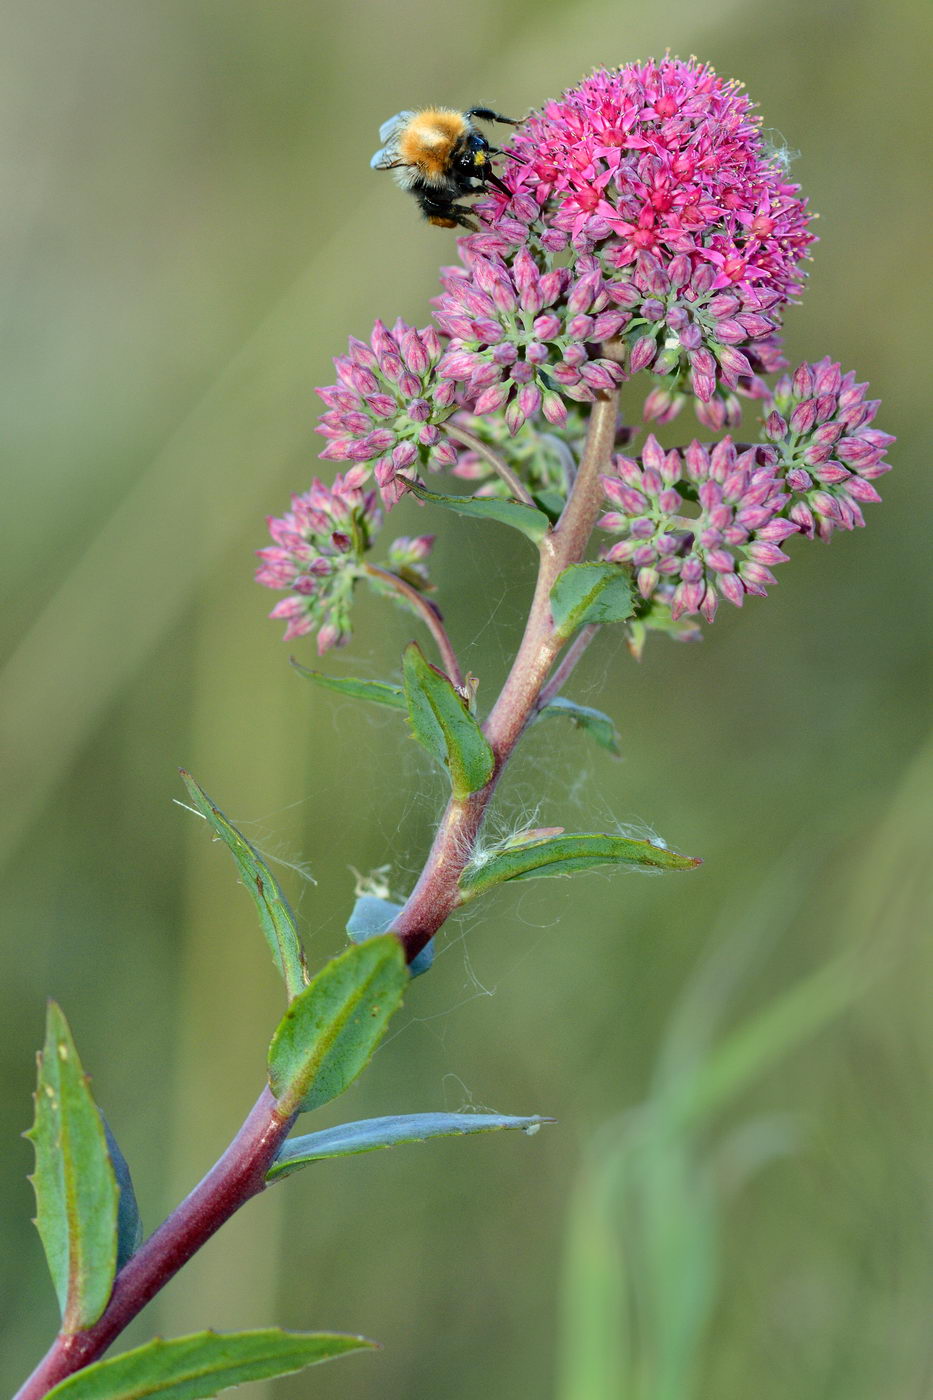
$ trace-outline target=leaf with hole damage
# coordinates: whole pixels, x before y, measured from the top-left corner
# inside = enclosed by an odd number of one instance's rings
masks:
[[[291,1005],[275,1033],[269,1051],[269,1082],[283,1113],[312,1110],[341,1094],[361,1074],[401,1001],[409,978],[401,945],[393,935],[382,935],[354,946],[328,963]]]
[[[403,689],[399,686],[380,681],[330,675],[306,668],[292,658],[291,664],[298,673],[320,686],[334,691],[352,698],[358,698],[398,710],[406,710],[407,706]]]
[[[492,776],[494,765],[493,753],[476,720],[447,676],[428,663],[417,644],[412,642],[403,654],[403,678],[411,728],[416,739],[449,771],[453,798],[460,800],[484,787]]]
[[[209,1331],[168,1340],[157,1338],[136,1349],[86,1367],[50,1390],[46,1400],[144,1400],[148,1397],[159,1397],[163,1400],[208,1400],[224,1389],[248,1382],[284,1375],[354,1351],[373,1348],[375,1344],[362,1337],[339,1334],[287,1332],[276,1328],[225,1334]]]
[[[108,1303],[117,1265],[119,1190],[109,1155],[104,1124],[94,1102],[64,1015],[54,1002],[49,1002],[45,1046],[38,1058],[39,1068],[34,1123],[27,1136],[32,1140],[37,1161],[33,1181],[37,1204],[36,1224],[42,1241],[62,1313],[62,1331],[70,1334],[87,1329],[97,1321]]]
[[[539,1116],[519,1117],[493,1114],[449,1113],[422,1113],[390,1116],[349,1123],[286,1141],[267,1174],[267,1182],[278,1180],[314,1161],[345,1155],[354,1155],[414,1142],[422,1142],[434,1137],[464,1135],[517,1129],[529,1134],[536,1133],[542,1124],[552,1123],[553,1119]]]
[[[187,772],[181,770],[182,779],[196,808],[231,852],[243,882],[253,899],[259,915],[261,927],[277,968],[285,983],[289,999],[293,998],[307,986],[308,980],[306,965],[293,914],[278,884],[268,867],[248,841],[236,830],[216,805]]]
[[[562,716],[570,720],[576,728],[583,730],[600,746],[616,756],[620,753],[617,730],[611,718],[599,710],[577,703],[566,698],[558,696],[551,700],[540,712],[540,718]]]
[[[682,856],[657,843],[600,833],[572,833],[507,847],[479,863],[467,866],[459,882],[464,902],[508,880],[567,875],[604,865],[619,865],[677,871],[694,868],[701,863],[698,859]]]
[[[437,494],[418,484],[413,484],[410,489],[423,501],[475,518],[497,521],[518,530],[533,542],[538,543],[548,532],[550,525],[548,515],[532,506],[518,501],[495,497],[455,496]]]
[[[588,562],[569,566],[558,577],[552,587],[550,596],[552,617],[557,634],[567,640],[580,626],[624,621],[632,615],[635,606],[630,574],[622,565],[605,562]]]

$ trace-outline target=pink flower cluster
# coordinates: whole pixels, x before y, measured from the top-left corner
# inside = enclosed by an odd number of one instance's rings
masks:
[[[624,377],[620,365],[593,350],[603,342],[615,338],[628,320],[628,313],[611,306],[603,273],[595,260],[571,273],[566,267],[542,272],[530,252],[521,248],[510,264],[496,254],[470,253],[466,267],[446,269],[442,278],[445,291],[436,301],[436,320],[451,342],[438,367],[438,376],[462,382],[462,397],[477,415],[489,414],[503,409],[510,433],[515,434],[528,419],[540,413],[549,424],[562,425],[568,420],[565,398],[581,402],[592,401],[598,392],[617,387]]]
[[[603,555],[610,561],[630,564],[635,570],[638,589],[645,601],[654,599],[660,585],[674,585],[662,594],[675,622],[684,614],[700,614],[712,622],[721,597],[740,607],[746,594],[765,595],[766,587],[776,581],[769,567],[788,559],[779,546],[798,526],[780,515],[789,501],[775,464],[775,454],[767,448],[751,447],[740,452],[728,436],[711,449],[694,440],[682,453],[675,449],[665,452],[653,436],[648,437],[639,461],[623,455],[614,459],[614,475],[602,478],[608,499],[619,508],[603,516],[599,526],[624,537]]]
[[[269,617],[286,620],[285,640],[317,630],[318,654],[345,642],[350,634],[349,616],[354,584],[361,574],[361,562],[381,521],[374,493],[362,490],[370,471],[365,466],[355,466],[329,486],[315,479],[307,492],[292,497],[291,510],[280,518],[267,518],[274,545],[256,551],[262,562],[256,573],[256,581],[274,589],[288,590],[288,595],[275,605]]]
[[[788,182],[781,159],[766,151],[753,107],[738,84],[721,79],[708,65],[668,58],[596,72],[524,122],[512,136],[503,178],[513,197],[493,191],[484,210],[490,227],[466,241],[470,250],[501,253],[523,246],[545,255],[569,248],[572,256],[595,254],[607,272],[609,297],[631,313],[626,335],[630,372],[648,368],[687,386],[702,404],[755,374],[755,344],[768,341],[770,356],[782,308],[802,287],[801,262],[814,239],[798,186]]]
[[[419,332],[399,319],[390,331],[377,320],[369,343],[351,337],[348,355],[334,358],[338,384],[316,390],[327,406],[317,430],[329,439],[321,458],[370,464],[387,505],[392,505],[407,488],[405,483],[425,467],[435,470],[455,465],[457,452],[442,435],[440,426],[451,414],[456,396],[454,384],[439,381],[435,371],[442,352],[438,334],[431,327]]]
[[[633,567],[641,597],[662,611],[668,606],[675,623],[682,615],[700,614],[712,622],[721,597],[740,607],[746,594],[763,595],[775,581],[771,568],[789,558],[779,546],[794,533],[827,538],[835,528],[850,529],[864,523],[859,504],[881,500],[871,481],[891,468],[883,454],[894,439],[870,426],[878,405],[864,397],[866,387],[826,358],[815,365],[804,364],[778,384],[766,424],[767,443],[739,449],[728,436],[710,448],[694,440],[686,449],[665,451],[650,435],[639,458],[618,455],[603,482],[612,509],[600,519],[600,527],[620,537],[603,557]]]
[[[871,426],[880,402],[865,399],[866,384],[856,382],[854,371],[843,375],[839,365],[825,358],[815,365],[802,364],[792,376],[781,377],[774,392],[772,411],[765,424],[765,435],[776,446],[790,499],[789,516],[809,538],[818,533],[825,540],[837,529],[851,529],[865,524],[861,506],[881,500],[872,482],[891,469],[883,456],[895,438]]]

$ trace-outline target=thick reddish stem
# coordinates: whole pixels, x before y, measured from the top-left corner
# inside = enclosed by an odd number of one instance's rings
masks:
[[[550,592],[560,572],[582,559],[603,502],[599,476],[608,469],[616,431],[617,393],[600,397],[592,407],[587,443],[574,486],[558,525],[542,540],[537,584],[523,638],[506,682],[483,728],[496,759],[493,774],[486,786],[462,802],[451,798],[418,882],[393,925],[411,961],[430,940],[460,902],[459,879],[472,854],[486,810],[502,772],[524,728],[533,717],[537,700],[565,640],[555,633],[550,608]]]

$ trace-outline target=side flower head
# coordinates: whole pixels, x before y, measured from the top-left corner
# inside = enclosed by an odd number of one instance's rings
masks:
[[[851,529],[865,525],[861,507],[882,499],[872,482],[891,469],[883,457],[895,438],[871,426],[880,401],[865,399],[867,384],[857,383],[854,371],[843,375],[839,365],[827,357],[815,364],[801,364],[792,376],[782,376],[775,389],[771,412],[765,423],[765,435],[775,446],[790,498],[789,516],[804,534],[828,539],[835,529]]]
[[[617,509],[602,516],[600,527],[622,537],[603,553],[608,560],[633,566],[639,591],[645,602],[665,602],[675,623],[682,615],[699,614],[712,622],[722,597],[739,607],[747,594],[763,595],[775,580],[771,567],[788,559],[779,544],[798,529],[795,523],[780,516],[789,501],[776,467],[776,454],[768,448],[752,447],[740,451],[728,436],[711,449],[694,440],[682,454],[675,449],[665,452],[652,435],[646,443],[640,460],[619,456],[614,461],[614,473],[603,478],[606,496]]]
[[[373,471],[386,505],[393,505],[422,468],[435,470],[455,464],[457,452],[442,435],[441,426],[454,410],[457,392],[452,382],[438,380],[435,370],[441,355],[441,343],[434,328],[418,331],[398,319],[390,332],[382,322],[377,320],[369,343],[351,337],[348,355],[335,357],[338,384],[316,390],[327,407],[316,430],[329,439],[321,458],[363,464]]]
[[[350,634],[350,609],[355,581],[361,576],[363,556],[370,547],[381,520],[375,494],[362,489],[370,472],[365,466],[355,466],[328,486],[315,479],[307,492],[292,497],[291,510],[282,517],[267,518],[274,545],[256,551],[262,562],[255,574],[257,582],[274,589],[287,590],[287,596],[277,603],[268,616],[286,620],[285,641],[317,629],[318,654],[346,642]]]

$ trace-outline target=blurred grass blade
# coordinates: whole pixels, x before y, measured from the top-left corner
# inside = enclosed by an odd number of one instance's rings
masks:
[[[448,770],[454,799],[462,799],[484,787],[492,776],[494,761],[492,751],[476,720],[449,679],[427,661],[417,644],[412,642],[405,650],[403,660],[403,677],[411,727],[415,738]]]
[[[49,1001],[46,1038],[39,1060],[35,1123],[27,1135],[35,1145],[36,1165],[33,1181],[37,1203],[36,1224],[42,1241],[62,1313],[62,1330],[69,1334],[88,1328],[100,1317],[109,1299],[116,1270],[119,1192],[108,1150],[104,1126],[89,1089],[67,1023],[58,1005]]]
[[[575,702],[559,695],[553,699],[541,710],[539,718],[562,716],[570,720],[576,728],[582,729],[601,747],[616,756],[620,753],[617,730],[611,718],[599,710]]]
[[[284,980],[289,999],[296,997],[308,984],[307,967],[293,914],[276,880],[258,853],[232,825],[220,810],[187,772],[181,769],[181,775],[190,796],[197,809],[231,852],[245,886],[251,895],[258,911],[262,930],[272,954],[277,969]]]
[[[138,1204],[128,1164],[104,1115],[100,1114],[105,1134],[109,1157],[119,1192],[117,1231],[117,1270],[121,1269],[142,1242],[143,1233]]]
[[[209,1331],[169,1340],[157,1338],[136,1349],[92,1365],[66,1379],[49,1392],[47,1400],[142,1400],[152,1395],[167,1400],[208,1400],[220,1391],[243,1383],[285,1375],[350,1352],[373,1348],[375,1344],[361,1337],[338,1334],[292,1333],[274,1328],[225,1334]]]
[[[667,1111],[688,1121],[702,1121],[721,1109],[791,1050],[834,1020],[863,994],[869,983],[867,971],[845,956],[834,961],[791,988],[733,1031],[691,1071],[686,1072],[669,1086],[670,1102]]]
[[[691,869],[700,864],[699,859],[682,856],[659,844],[601,833],[571,833],[504,848],[479,863],[466,866],[459,885],[465,900],[475,897],[504,882],[516,879],[562,876],[608,864],[645,867],[676,871]]]
[[[269,1075],[271,1088],[285,1113],[312,1110],[342,1093],[365,1068],[392,1015],[400,1005],[409,977],[401,945],[393,935],[384,935],[354,946],[328,963],[309,985],[291,1004],[273,1038],[269,1054]]]
[[[399,710],[404,711],[408,708],[404,692],[400,686],[380,681],[341,676],[334,676],[304,667],[293,658],[290,663],[299,674],[320,686],[354,698],[358,698]]]
[[[617,1227],[618,1198],[624,1190],[624,1164],[615,1153],[608,1157],[597,1155],[582,1169],[572,1190],[566,1228],[564,1263],[560,1287],[561,1320],[556,1400],[636,1400],[639,1394],[631,1363],[633,1353],[629,1331],[629,1291],[622,1234]]]
[[[487,1114],[422,1113],[381,1117],[349,1123],[287,1141],[266,1176],[268,1182],[279,1179],[314,1161],[345,1155],[354,1155],[408,1143],[425,1141],[434,1137],[463,1135],[518,1129],[530,1134],[553,1119],[538,1116],[522,1117]]]
[[[569,566],[557,578],[551,590],[551,610],[555,628],[558,634],[567,639],[581,626],[627,620],[632,615],[634,604],[630,574],[620,565],[602,562],[588,562]]]

